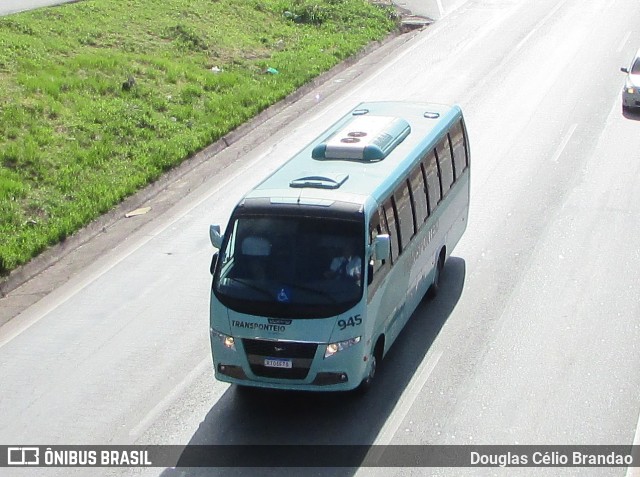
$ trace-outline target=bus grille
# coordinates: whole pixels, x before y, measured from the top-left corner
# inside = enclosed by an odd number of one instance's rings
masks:
[[[270,378],[285,379],[305,379],[308,373],[317,349],[317,344],[313,343],[285,342],[265,340],[243,339],[242,341],[252,372],[258,376]],[[281,358],[292,359],[292,368],[273,368],[264,366],[264,362],[265,358]]]

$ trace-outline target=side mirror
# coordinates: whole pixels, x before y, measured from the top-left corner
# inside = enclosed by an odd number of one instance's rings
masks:
[[[224,237],[220,232],[220,226],[218,225],[210,225],[209,231],[210,239],[212,244],[214,248],[220,249]]]
[[[375,260],[387,260],[390,255],[390,236],[387,234],[381,234],[377,235],[373,242],[372,246],[373,250],[373,255]]]
[[[629,73],[629,72],[628,68],[624,67],[621,67],[620,70],[625,73]]]

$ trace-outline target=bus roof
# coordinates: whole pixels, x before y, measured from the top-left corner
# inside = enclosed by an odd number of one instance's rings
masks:
[[[447,130],[451,123],[461,117],[460,107],[439,104],[385,101],[361,103],[325,131],[246,195],[245,199],[269,198],[272,204],[329,205],[336,201],[365,205],[369,197],[379,203],[390,193],[425,150],[434,147],[442,133]]]

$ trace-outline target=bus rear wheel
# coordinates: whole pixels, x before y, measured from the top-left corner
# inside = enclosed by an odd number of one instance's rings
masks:
[[[441,276],[445,261],[445,249],[443,248],[439,255],[438,260],[434,274],[434,278],[432,283],[428,290],[426,295],[428,299],[432,299],[436,297],[440,289],[441,285]]]

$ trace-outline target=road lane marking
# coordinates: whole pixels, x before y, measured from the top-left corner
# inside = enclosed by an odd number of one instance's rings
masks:
[[[639,413],[638,421],[636,426],[636,430],[632,446],[633,445],[636,448],[640,447],[640,415]],[[640,477],[640,467],[628,467],[626,472],[625,477]]]
[[[493,81],[496,74],[499,74],[500,71],[519,54],[524,45],[528,43],[535,33],[537,33],[549,20],[555,16],[557,12],[566,4],[568,0],[564,0],[553,8],[547,15],[537,22],[527,35],[505,56],[500,61],[493,69],[493,73],[486,75],[473,85],[472,91],[480,91],[485,89],[487,83]],[[478,42],[485,34],[480,35],[473,35],[474,40],[470,42],[465,46],[468,48]],[[496,25],[506,19],[511,13],[509,10],[504,17],[500,17],[498,22],[494,22]],[[484,32],[488,33],[491,29],[488,30],[485,28]],[[514,7],[514,13],[518,9]]]
[[[555,152],[552,158],[551,162],[558,162],[559,159],[567,145],[574,133],[578,125],[574,123],[569,129],[562,142],[558,147]]]
[[[421,363],[416,372],[399,399],[389,417],[380,431],[374,442],[372,447],[365,457],[364,461],[369,465],[377,463],[380,457],[380,453],[383,452],[382,446],[389,445],[394,436],[405,419],[409,411],[421,392],[423,388],[439,361],[442,355],[441,351],[435,353]],[[367,469],[362,466],[361,469]]]
[[[376,445],[388,445],[404,420],[408,412],[421,391],[442,356],[442,352],[440,351],[431,356],[428,360],[423,361],[412,379],[396,404],[389,418],[379,433],[374,443]]]
[[[204,373],[206,368],[211,366],[211,359],[208,355],[206,358],[202,359],[198,365],[187,374],[185,378],[166,394],[164,398],[155,405],[143,418],[140,422],[129,431],[129,435],[134,441],[141,437],[144,432],[152,425],[165,410],[169,408],[202,373]]]
[[[617,49],[617,52],[620,53],[622,52],[626,45],[630,37],[631,33],[630,30],[624,37],[622,41],[620,43]]]
[[[565,0],[554,7],[542,20],[538,22],[532,30],[519,42],[513,52],[508,56],[514,56],[528,41],[536,32],[540,30],[542,26],[546,24],[551,18],[554,18],[558,10],[563,7],[568,0]]]

